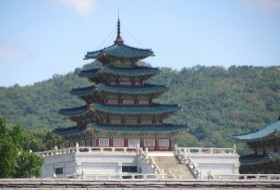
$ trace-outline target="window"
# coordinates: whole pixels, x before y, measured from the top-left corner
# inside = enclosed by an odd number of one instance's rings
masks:
[[[155,145],[155,139],[144,139],[144,146],[147,147],[154,147]]]
[[[61,167],[59,168],[55,168],[55,174],[59,175],[63,174],[63,168]]]
[[[137,173],[137,166],[122,166],[122,172],[131,173]]]
[[[109,147],[109,138],[99,138],[99,146],[102,147]]]
[[[87,139],[86,142],[86,147],[90,147],[91,145],[91,139]]]
[[[113,146],[118,147],[123,147],[124,145],[124,139],[122,138],[113,138]]]

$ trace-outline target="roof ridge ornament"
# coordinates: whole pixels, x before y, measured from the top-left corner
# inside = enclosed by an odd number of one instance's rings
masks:
[[[119,13],[118,11],[118,15],[117,28],[117,36],[115,42],[115,44],[119,45],[123,45],[123,43],[124,43],[120,34],[121,33],[120,28],[120,24]]]

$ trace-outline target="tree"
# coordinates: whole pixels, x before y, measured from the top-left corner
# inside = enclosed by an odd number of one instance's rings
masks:
[[[43,158],[38,156],[33,153],[30,153],[23,149],[23,145],[27,140],[26,131],[18,125],[10,127],[8,122],[6,118],[0,118],[0,178],[26,177],[36,177],[40,175],[41,167],[43,163]]]
[[[39,157],[35,154],[31,152],[27,152],[23,151],[19,156],[16,163],[16,171],[13,177],[20,178],[26,178],[36,176],[40,176],[41,174],[41,167],[44,161],[43,158]]]

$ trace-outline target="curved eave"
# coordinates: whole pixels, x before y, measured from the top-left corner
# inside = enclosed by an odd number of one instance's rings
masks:
[[[105,66],[102,68],[102,72],[109,74],[121,76],[133,77],[150,76],[155,75],[159,73],[161,73],[160,72],[159,68],[147,67],[142,67],[138,66],[130,68],[120,67]]]
[[[167,91],[168,89],[168,87],[163,85],[152,85],[146,84],[143,86],[118,86],[112,85],[100,84],[96,87],[101,91],[107,93],[120,94],[139,95],[155,94],[159,94]]]
[[[98,73],[99,69],[93,69],[89,70],[83,70],[77,75],[81,77],[92,78]]]
[[[170,133],[179,131],[187,129],[187,126],[185,125],[179,125],[165,124],[156,126],[154,125],[105,125],[92,123],[87,126],[103,132],[112,133],[141,133],[139,134],[148,133],[158,133],[156,134],[163,133]]]
[[[280,121],[278,120],[271,123],[270,123],[261,129],[260,129],[256,131],[243,134],[238,135],[234,135],[233,138],[237,140],[242,141],[248,142],[257,141],[261,139],[266,139],[270,138],[274,136],[279,136],[280,134]]]
[[[79,88],[73,89],[69,92],[73,95],[80,96],[84,96],[90,94],[94,91],[95,87],[96,86],[89,86],[91,87]]]
[[[103,68],[98,69],[86,70],[82,70],[79,74],[80,77],[93,78],[97,76],[99,74],[106,74],[119,76],[130,77],[139,77],[152,76],[160,73],[160,69],[159,68],[147,67],[142,67],[138,66],[132,67],[119,67],[105,66],[101,67]]]
[[[54,129],[54,133],[58,134],[59,135],[64,136],[76,134],[82,133],[88,128],[86,127],[78,127],[74,126],[76,127],[62,128],[60,128]]]
[[[119,114],[136,115],[140,114],[140,115],[159,114],[169,113],[174,112],[180,109],[180,106],[178,105],[172,105],[174,104],[168,105],[153,104],[151,105],[137,105],[139,106],[133,105],[109,105],[96,103],[92,103],[94,104],[91,104],[91,109],[101,112],[113,114]]]
[[[105,84],[99,84],[95,86],[93,86],[82,88],[73,89],[69,92],[73,95],[80,96],[84,96],[92,94],[95,90],[98,91],[106,93],[119,94],[138,95],[160,94],[167,91],[169,89],[167,86],[163,85],[154,85],[146,84],[142,86],[120,86]]]
[[[68,116],[77,116],[85,113],[90,109],[86,106],[82,106],[82,107],[71,108],[67,109],[61,109],[59,112],[60,114]]]
[[[88,51],[84,58],[85,60],[92,59],[102,59],[108,57],[124,58],[133,59],[142,59],[150,56],[154,56],[154,54],[152,50],[150,49],[144,49],[136,48],[123,44],[115,44],[111,46],[100,50],[89,52]]]

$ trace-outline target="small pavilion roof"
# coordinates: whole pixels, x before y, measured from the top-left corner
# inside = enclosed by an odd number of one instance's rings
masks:
[[[97,90],[103,92],[119,94],[129,94],[133,95],[146,94],[151,94],[160,93],[164,92],[168,90],[168,87],[164,85],[158,85],[146,84],[142,86],[119,86],[107,84],[96,84],[98,85],[82,88],[72,89],[71,93],[75,95],[81,96],[90,94],[91,93],[95,90]]]
[[[112,125],[100,124],[92,123],[87,126],[98,130],[106,132],[123,133],[164,133],[168,133],[177,131],[182,130],[187,128],[187,126],[185,125],[180,125],[166,124],[155,126],[157,125]]]
[[[275,134],[280,134],[280,120],[279,120],[272,122],[268,124],[264,127],[263,128],[253,132],[238,135],[234,135],[233,138],[237,139],[237,140],[249,142],[250,141],[257,141],[257,140],[265,138],[271,136]]]
[[[170,104],[163,105],[163,104],[142,105],[109,105],[97,103],[93,103],[90,108],[101,112],[117,114],[127,114],[131,115],[140,114],[146,115],[144,114],[160,114],[172,112],[176,111],[180,109],[180,105]]]
[[[159,73],[160,72],[159,68],[147,67],[142,66],[128,67],[118,67],[108,66],[104,66],[98,69],[84,70],[82,70],[79,74],[79,76],[84,77],[91,78],[95,76],[100,73],[104,73],[113,75],[131,77],[138,77],[150,75],[154,75]]]

